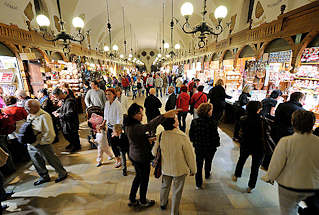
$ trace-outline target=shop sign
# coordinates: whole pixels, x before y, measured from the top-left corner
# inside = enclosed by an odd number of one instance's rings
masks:
[[[21,60],[36,60],[37,58],[35,54],[36,53],[20,53]]]
[[[14,72],[9,71],[7,72],[0,72],[0,83],[13,83],[14,81],[14,76],[15,78]]]
[[[269,54],[269,58],[268,62],[271,63],[289,63],[291,61],[292,51],[290,50],[288,51],[274,52]]]
[[[314,62],[319,61],[319,47],[314,47],[310,48],[306,48],[303,53],[302,57],[301,62]]]

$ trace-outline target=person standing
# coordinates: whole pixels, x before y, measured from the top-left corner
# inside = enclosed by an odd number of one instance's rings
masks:
[[[186,128],[186,119],[189,109],[190,97],[187,93],[187,87],[183,85],[182,87],[181,85],[181,93],[178,95],[176,103],[176,108],[178,109],[182,109],[182,111],[178,113],[178,115],[179,127],[181,131],[185,132]]]
[[[143,91],[143,95],[144,95],[143,88],[144,88],[144,84],[142,79],[139,75],[137,78],[137,86],[139,97],[141,97]]]
[[[150,170],[150,163],[153,158],[151,151],[152,147],[150,143],[149,137],[147,133],[156,130],[157,126],[163,122],[165,118],[173,118],[179,110],[173,110],[169,111],[162,115],[158,116],[152,120],[147,124],[144,125],[141,123],[143,119],[143,107],[135,103],[133,103],[128,110],[128,116],[124,124],[125,132],[127,135],[129,142],[129,157],[135,169],[136,174],[132,184],[131,190],[129,196],[129,201],[128,205],[131,207],[149,207],[155,204],[155,200],[149,200],[146,198],[148,186]],[[136,199],[136,195],[139,188],[140,194],[140,199],[138,200]]]
[[[116,87],[115,90],[117,99],[120,103],[122,107],[122,113],[125,114],[127,113],[128,105],[128,100],[126,96],[124,94],[123,96],[122,89],[120,87]]]
[[[292,114],[297,110],[303,110],[301,102],[303,101],[304,95],[303,93],[299,92],[295,92],[290,95],[290,100],[284,103],[281,103],[277,108],[275,112],[275,131],[274,140],[277,144],[282,137],[291,135],[295,132],[291,123]]]
[[[315,114],[309,111],[297,110],[292,115],[292,125],[295,131],[294,135],[283,137],[279,142],[274,151],[265,180],[270,182],[277,181],[278,185],[279,201],[281,215],[293,215],[297,214],[298,208],[298,204],[301,200],[307,202],[307,198],[310,197],[318,196],[319,184],[319,158],[318,154],[319,148],[319,138],[311,133],[315,122]],[[313,212],[305,213],[306,214],[317,214],[317,212]],[[310,208],[306,208],[305,210],[310,210]]]
[[[208,102],[207,101],[207,97],[205,93],[203,93],[204,87],[204,86],[200,85],[202,86],[198,86],[197,89],[198,92],[196,93],[191,97],[190,104],[193,105],[194,109],[194,118],[197,118],[198,117],[197,110],[200,105],[200,104]]]
[[[162,104],[160,100],[155,96],[155,88],[151,88],[149,91],[149,93],[150,95],[146,97],[144,104],[146,116],[147,116],[147,122],[149,122],[153,119],[159,115],[160,115],[160,110],[159,110],[162,106]]]
[[[265,148],[265,136],[263,128],[263,124],[261,116],[259,114],[261,107],[261,103],[258,101],[250,101],[247,105],[247,115],[243,116],[240,120],[241,135],[240,138],[240,156],[236,166],[235,173],[232,178],[235,183],[240,176],[241,178],[243,168],[245,163],[247,159],[251,154],[252,157],[252,161],[250,177],[248,184],[247,192],[249,193],[255,188],[258,176],[259,167],[260,167],[263,159]]]
[[[127,75],[123,75],[122,80],[121,79],[122,86],[125,92],[125,96],[128,96],[129,94],[129,85],[130,83],[127,77],[125,76]]]
[[[275,108],[277,105],[279,97],[283,94],[282,93],[280,90],[273,90],[269,97],[262,100],[262,106],[261,115],[267,118],[273,119],[274,118],[273,116],[275,113]]]
[[[74,98],[69,95],[64,94],[61,89],[57,88],[55,88],[52,93],[54,97],[58,100],[62,102],[62,105],[57,111],[53,112],[54,116],[59,118],[62,129],[62,132],[65,138],[69,143],[69,145],[65,147],[67,148],[65,149],[70,149],[71,153],[78,151],[81,149],[79,133],[78,134],[79,126],[79,120],[78,115],[76,109],[76,102]]]
[[[36,100],[31,99],[26,102],[25,107],[29,114],[27,118],[27,122],[31,122],[33,131],[37,135],[36,140],[33,144],[28,144],[28,151],[31,159],[36,170],[40,177],[37,181],[33,182],[35,186],[48,182],[51,180],[47,169],[45,164],[45,160],[55,169],[58,174],[58,178],[54,181],[57,183],[66,179],[68,175],[61,162],[55,154],[51,145],[54,140],[55,136],[52,120],[49,114],[40,108],[40,103]]]
[[[173,189],[172,200],[171,215],[179,215],[179,207],[182,194],[186,177],[189,173],[192,177],[196,172],[196,165],[194,151],[190,141],[186,134],[182,132],[178,129],[178,122],[177,117],[166,119],[162,124],[165,130],[161,133],[157,139],[156,143],[152,150],[153,157],[154,155],[155,157],[159,146],[161,151],[162,175],[162,182],[160,194],[160,206],[163,211],[167,208],[169,194],[172,182],[173,182]]]
[[[104,109],[104,106],[106,102],[106,99],[105,92],[99,88],[99,83],[96,81],[91,81],[91,88],[87,93],[85,97],[85,103],[87,107],[88,108],[92,106],[97,106],[101,108],[102,109]]]
[[[224,87],[223,88],[224,83],[222,79],[219,79],[216,83],[215,87],[214,87],[209,91],[209,95],[210,103],[213,104],[213,118],[215,118],[215,120],[219,122],[220,121],[223,114],[224,109],[226,104],[225,99],[228,98],[228,99],[232,98],[232,97],[226,94]]]
[[[175,78],[176,78],[174,82],[175,82],[176,90],[176,94],[180,94],[181,92],[180,93],[181,89],[182,85],[183,87],[183,81],[181,76],[179,77],[175,76]],[[187,89],[187,88],[185,85],[186,89]]]
[[[18,100],[17,105],[19,107],[23,107],[25,106],[25,102],[29,99],[30,99],[30,98],[23,89],[20,89],[15,92],[15,96],[16,96]]]
[[[154,80],[152,76],[153,75],[147,75],[146,84],[146,96],[149,96],[149,92],[152,87],[153,89],[154,84]]]
[[[156,93],[156,97],[159,97],[159,90],[160,92],[161,98],[162,96],[163,80],[160,76],[161,75],[157,74],[156,75],[155,81]]]
[[[196,183],[196,189],[201,189],[203,184],[202,171],[204,162],[205,160],[205,166],[204,170],[206,179],[210,178],[211,174],[211,169],[212,163],[215,153],[217,149],[220,145],[220,139],[218,131],[217,122],[212,118],[213,106],[209,103],[202,103],[198,108],[198,118],[192,120],[189,132],[189,136],[191,141],[195,149],[197,169],[197,172],[195,177]]]
[[[167,74],[164,73],[162,76],[163,82],[163,88],[165,95],[168,95],[168,86],[169,86],[168,82],[168,78]]]
[[[117,168],[121,167],[120,151],[118,149],[112,138],[113,129],[115,124],[123,124],[123,111],[121,103],[120,103],[116,97],[116,91],[112,88],[108,88],[106,91],[107,103],[106,101],[104,112],[104,120],[102,124],[102,127],[106,125],[107,127],[107,138],[110,145],[112,149],[116,161],[115,168]]]
[[[168,89],[169,96],[165,106],[165,111],[167,111],[175,109],[176,105],[176,98],[177,100],[176,96],[175,91],[173,86],[170,86]]]
[[[240,118],[244,115],[245,115],[246,110],[245,109],[249,101],[249,97],[251,97],[250,93],[251,91],[251,87],[248,85],[246,85],[243,89],[241,95],[240,94],[239,99],[235,104],[235,124],[233,138],[234,141],[239,141],[240,122]]]

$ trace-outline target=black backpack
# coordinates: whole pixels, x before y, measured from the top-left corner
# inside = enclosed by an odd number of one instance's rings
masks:
[[[35,135],[35,134],[32,127],[32,121],[34,120],[32,120],[24,123],[19,130],[18,139],[19,143],[24,144],[33,144],[36,140],[37,135]]]

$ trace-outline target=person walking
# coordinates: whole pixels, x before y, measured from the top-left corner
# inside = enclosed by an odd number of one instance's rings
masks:
[[[122,89],[120,87],[116,87],[115,89],[116,95],[117,100],[119,101],[122,107],[122,113],[125,114],[127,113],[128,105],[128,100],[126,96],[124,94],[123,96]]]
[[[191,96],[190,104],[193,108],[194,119],[199,117],[198,116],[197,110],[200,105],[200,104],[208,102],[207,101],[207,97],[205,93],[203,93],[204,86],[201,85],[197,87],[197,91],[198,91],[197,93],[193,94],[192,98]]]
[[[160,76],[161,75],[157,74],[156,75],[155,81],[156,93],[156,97],[159,97],[159,90],[160,92],[161,98],[162,96],[163,80]]]
[[[159,110],[162,106],[162,104],[160,100],[155,96],[155,88],[151,88],[149,91],[149,93],[150,95],[146,97],[144,104],[146,116],[147,116],[147,122],[151,121],[153,119],[159,115],[160,115],[160,110]]]
[[[27,122],[31,123],[33,131],[37,135],[36,140],[33,144],[28,144],[28,151],[33,164],[36,170],[40,177],[37,181],[33,182],[35,186],[48,182],[51,180],[47,169],[45,164],[45,160],[55,169],[58,174],[58,178],[54,181],[57,183],[66,179],[68,175],[61,162],[55,154],[51,145],[54,140],[55,136],[52,120],[49,114],[40,108],[40,102],[36,100],[30,99],[25,103],[25,108],[29,114],[27,118]]]
[[[216,82],[215,87],[214,87],[209,91],[209,95],[210,103],[213,104],[213,117],[215,120],[219,122],[220,121],[223,114],[224,109],[226,104],[225,99],[228,98],[228,99],[232,98],[232,97],[226,94],[224,87],[223,88],[224,83],[222,79],[220,79]]]
[[[107,138],[109,143],[112,148],[113,153],[116,161],[115,168],[117,168],[121,167],[121,165],[120,152],[112,139],[112,135],[114,126],[116,124],[123,124],[123,117],[122,106],[121,104],[116,97],[116,91],[112,88],[108,88],[106,91],[107,103],[106,101],[104,112],[104,120],[102,124],[102,127],[106,125],[107,127]]]
[[[101,108],[101,109],[105,109],[104,108],[106,101],[106,99],[105,92],[99,88],[99,83],[96,81],[91,81],[91,88],[87,93],[85,97],[85,103],[87,107],[88,108],[92,106],[97,106]]]
[[[185,181],[187,175],[193,176],[196,172],[196,165],[194,151],[190,141],[186,134],[182,132],[178,129],[178,122],[177,117],[167,119],[161,124],[164,128],[166,130],[162,132],[157,139],[156,143],[152,150],[153,157],[154,155],[155,157],[159,146],[161,151],[162,182],[160,194],[160,206],[163,211],[167,208],[169,194],[172,182],[173,182],[172,200],[171,215],[179,215],[179,207],[181,199]]]
[[[186,120],[187,114],[189,110],[190,97],[187,93],[187,88],[184,84],[182,87],[181,85],[181,93],[178,95],[176,103],[176,108],[178,109],[182,109],[182,111],[178,113],[178,115],[179,127],[181,131],[185,132],[186,128]]]
[[[279,202],[281,215],[296,215],[298,210],[298,204],[301,200],[307,203],[310,198],[318,199],[319,181],[319,158],[318,154],[319,148],[319,138],[311,133],[316,119],[313,112],[302,110],[297,110],[292,115],[292,123],[295,133],[292,135],[284,137],[280,140],[274,151],[265,180],[271,182],[276,181],[278,185]],[[310,203],[307,208],[303,210],[308,210],[308,214],[318,214],[318,211],[314,212],[311,212]],[[304,214],[299,211],[299,214]]]
[[[147,78],[145,84],[146,82],[146,96],[149,96],[149,92],[152,87],[153,89],[154,84],[154,80],[152,76],[153,75],[147,75]]]
[[[248,113],[240,119],[240,123],[241,135],[239,140],[240,144],[240,155],[236,166],[235,173],[232,178],[235,183],[240,176],[241,178],[243,168],[245,163],[247,159],[251,154],[252,160],[250,178],[248,184],[247,192],[249,193],[255,188],[258,176],[258,172],[262,162],[264,156],[265,146],[265,136],[263,128],[263,124],[262,119],[259,113],[261,108],[261,103],[258,101],[250,101],[247,105],[246,109]]]
[[[302,102],[304,98],[304,94],[300,92],[295,92],[290,95],[290,100],[284,103],[281,103],[277,108],[275,112],[275,127],[274,129],[275,133],[273,136],[275,143],[278,143],[279,141],[282,137],[291,135],[295,132],[291,123],[292,115],[296,110],[304,110],[302,107]]]
[[[147,124],[142,124],[143,116],[143,107],[135,103],[133,103],[128,110],[128,116],[124,123],[125,132],[127,135],[129,142],[129,157],[135,169],[136,174],[132,184],[131,190],[129,196],[129,201],[128,205],[131,207],[149,207],[155,204],[155,200],[149,200],[146,198],[148,186],[150,170],[150,163],[153,158],[151,151],[152,147],[153,146],[149,143],[153,140],[149,140],[149,135],[147,134],[154,130],[156,130],[157,126],[164,122],[165,118],[174,118],[176,114],[179,110],[173,110],[169,111],[164,114],[158,116],[152,120]],[[139,188],[140,194],[140,199],[138,200],[136,199],[136,195]]]
[[[122,86],[125,92],[125,96],[128,96],[129,94],[129,87],[130,83],[128,77],[127,79],[126,75],[123,75],[122,80],[121,79]]]
[[[197,172],[195,177],[196,183],[196,189],[202,189],[203,180],[202,175],[202,171],[204,162],[205,162],[205,166],[204,170],[206,179],[210,178],[211,174],[211,169],[212,163],[215,153],[217,149],[220,145],[220,139],[218,131],[217,122],[212,118],[213,106],[209,103],[202,103],[198,108],[198,118],[192,120],[189,132],[189,136],[191,141],[195,149],[197,169]]]
[[[239,140],[240,123],[240,119],[246,112],[246,105],[247,105],[249,101],[249,97],[251,97],[250,93],[252,88],[248,85],[246,85],[243,89],[241,95],[240,95],[238,100],[235,104],[235,124],[233,136],[233,140],[238,142]]]
[[[69,143],[70,144],[66,146],[66,149],[70,150],[71,153],[78,151],[81,149],[79,133],[78,134],[79,126],[79,121],[78,114],[76,110],[76,102],[74,98],[72,96],[64,94],[60,88],[55,88],[52,93],[55,98],[61,102],[62,102],[62,106],[56,111],[52,113],[54,116],[59,118],[62,129],[62,132],[65,138]]]
[[[143,91],[144,85],[143,80],[139,75],[137,78],[137,84],[138,94],[140,98],[143,92],[143,96],[144,94],[144,89]]]
[[[164,94],[167,95],[168,95],[168,89],[169,85],[168,80],[168,75],[164,73],[162,75],[163,82],[163,86]]]
[[[176,96],[175,91],[173,86],[170,86],[168,89],[169,96],[165,106],[165,111],[169,111],[170,110],[175,109],[176,105],[176,98],[177,100]]]
[[[112,136],[114,143],[118,148],[119,152],[120,151],[121,156],[122,172],[123,176],[127,176],[127,168],[126,155],[128,154],[129,150],[129,142],[126,134],[123,132],[122,125],[118,124],[114,125]]]

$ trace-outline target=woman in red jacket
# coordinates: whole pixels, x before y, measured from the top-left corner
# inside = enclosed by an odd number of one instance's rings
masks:
[[[186,126],[186,120],[187,114],[189,110],[189,107],[190,97],[187,93],[187,87],[184,85],[182,85],[181,88],[181,92],[177,99],[176,104],[176,108],[178,109],[182,109],[182,111],[178,113],[179,128],[184,132],[185,132]]]

